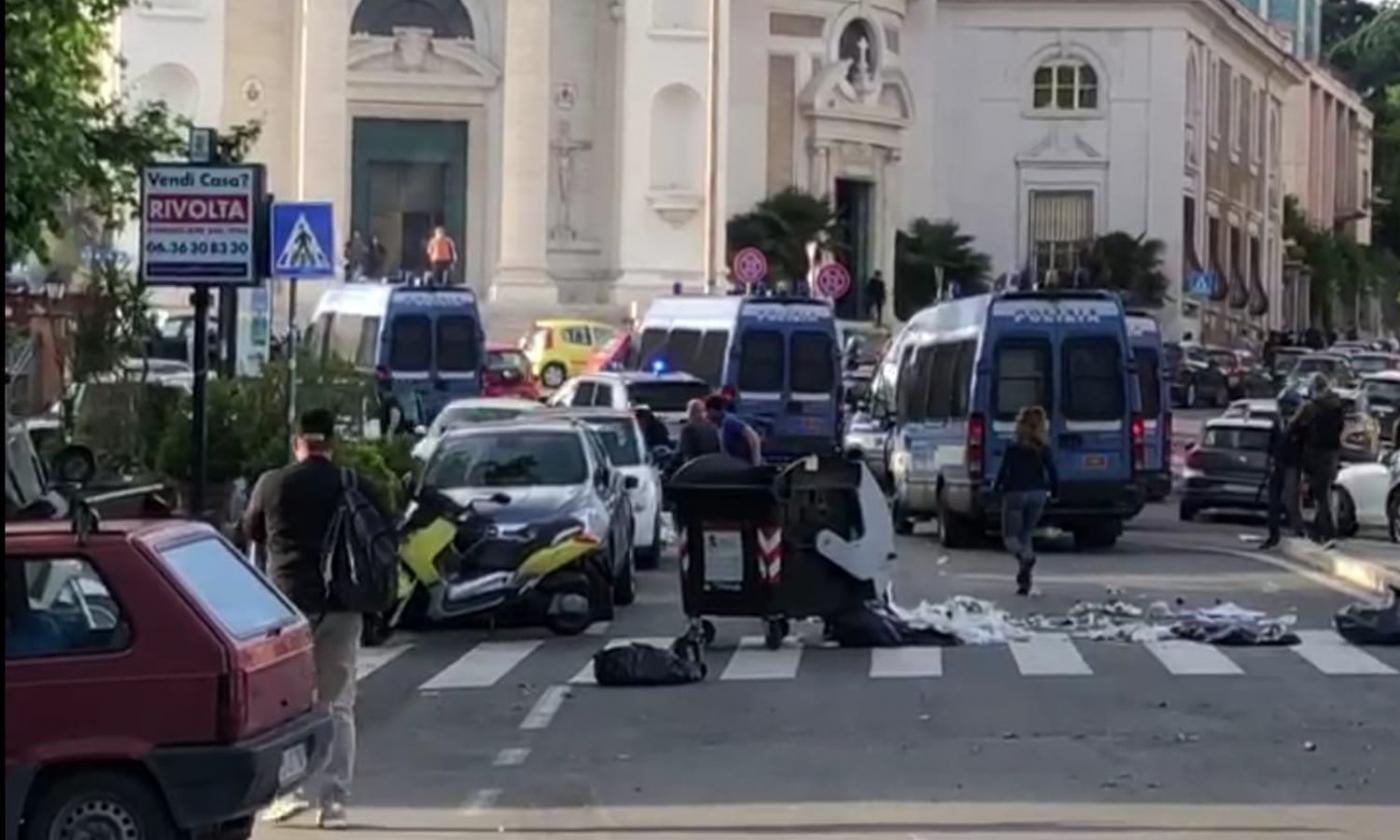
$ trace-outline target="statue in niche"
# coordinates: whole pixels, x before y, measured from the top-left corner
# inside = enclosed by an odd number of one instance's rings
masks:
[[[575,241],[578,237],[577,231],[573,229],[571,219],[572,192],[577,155],[592,148],[592,142],[573,139],[569,120],[559,120],[555,139],[551,145],[555,164],[556,184],[559,203],[557,223],[551,232],[553,240],[566,242]]]

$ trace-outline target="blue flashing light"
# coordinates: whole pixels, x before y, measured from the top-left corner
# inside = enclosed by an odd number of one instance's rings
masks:
[[[655,374],[660,374],[666,372],[667,365],[664,359],[654,359],[651,364],[651,371]]]

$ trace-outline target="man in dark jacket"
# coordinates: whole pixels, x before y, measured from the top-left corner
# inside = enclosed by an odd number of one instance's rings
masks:
[[[1325,376],[1317,373],[1311,382],[1311,399],[1300,409],[1289,426],[1298,428],[1303,440],[1302,468],[1315,506],[1312,538],[1321,543],[1329,543],[1336,535],[1331,509],[1331,489],[1337,474],[1340,458],[1341,441],[1345,420],[1345,407]]]
[[[1303,446],[1303,428],[1291,424],[1285,428],[1281,422],[1276,422],[1270,430],[1270,469],[1267,488],[1269,496],[1268,537],[1259,547],[1262,551],[1270,549],[1279,544],[1281,520],[1286,512],[1291,534],[1301,537],[1304,533],[1299,494],[1299,476]]]

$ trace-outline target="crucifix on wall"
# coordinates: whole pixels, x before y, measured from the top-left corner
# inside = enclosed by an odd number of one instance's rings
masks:
[[[551,232],[551,237],[558,241],[572,241],[578,238],[577,232],[571,226],[571,203],[577,154],[592,149],[591,141],[574,140],[572,136],[569,120],[559,120],[555,139],[551,145],[555,164],[556,184],[559,204],[557,221]]]

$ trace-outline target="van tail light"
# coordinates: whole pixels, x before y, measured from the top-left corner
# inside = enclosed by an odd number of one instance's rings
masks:
[[[224,742],[238,741],[242,736],[247,724],[249,698],[248,697],[248,673],[242,666],[241,657],[235,656],[232,670],[219,677],[218,718],[217,722],[219,739]]]
[[[983,475],[986,437],[986,423],[983,415],[974,414],[969,417],[967,429],[967,441],[965,459],[965,465],[970,479],[980,481]]]
[[[1133,415],[1130,424],[1134,468],[1138,471],[1144,471],[1147,465],[1146,452],[1146,438],[1145,419],[1140,415]]]

